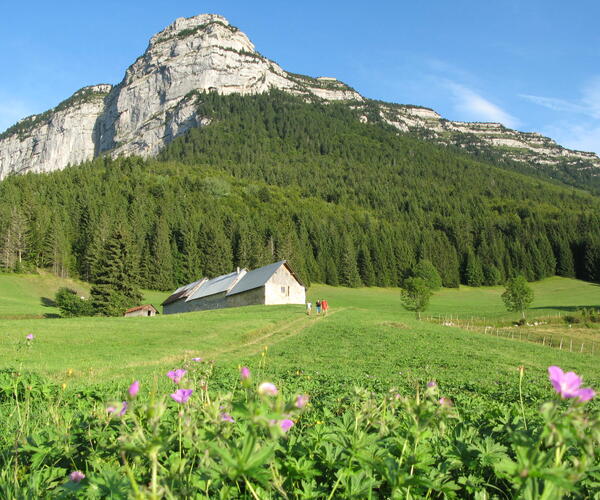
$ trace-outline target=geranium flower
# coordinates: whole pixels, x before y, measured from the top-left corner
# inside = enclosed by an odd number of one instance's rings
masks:
[[[174,394],[170,394],[170,397],[175,401],[181,404],[184,404],[189,398],[193,392],[193,390],[191,389],[177,389]]]
[[[564,373],[562,369],[556,366],[551,366],[548,368],[549,378],[555,390],[563,398],[576,398],[580,401],[584,402],[592,399],[595,395],[595,391],[590,388],[581,388],[582,380],[575,372],[570,372]]]
[[[69,476],[70,480],[76,483],[78,483],[86,477],[84,473],[80,471],[72,471]]]
[[[287,432],[294,426],[294,422],[292,420],[288,419],[284,419],[279,421],[279,425],[283,432]]]
[[[220,417],[222,421],[233,423],[235,422],[234,418],[228,413],[226,412],[222,412],[224,413],[221,413]]]
[[[296,399],[295,404],[296,408],[297,408],[301,409],[305,407],[309,400],[309,396],[307,395],[298,395]]]
[[[140,383],[136,379],[130,386],[128,390],[130,397],[134,398],[138,394],[139,390]]]
[[[30,334],[27,335],[26,338],[28,341],[32,341],[35,337],[34,335],[30,333]]]
[[[248,367],[245,366],[240,369],[240,377],[242,381],[247,380],[250,376],[251,375],[250,371]]]
[[[179,384],[181,380],[187,372],[185,369],[178,369],[173,371],[169,371],[167,374],[168,377],[172,379],[174,383]]]
[[[258,392],[260,395],[264,395],[275,396],[279,393],[276,387],[273,383],[267,382],[262,382],[258,387]]]

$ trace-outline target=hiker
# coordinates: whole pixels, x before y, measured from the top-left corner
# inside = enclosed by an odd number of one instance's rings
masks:
[[[321,302],[321,305],[324,315],[327,315],[328,308],[328,304],[327,300],[323,299]]]
[[[321,311],[321,306],[322,304],[320,299],[319,298],[316,302],[316,306],[317,314],[319,315]]]
[[[311,315],[312,304],[310,301],[306,303],[306,311],[307,315]]]

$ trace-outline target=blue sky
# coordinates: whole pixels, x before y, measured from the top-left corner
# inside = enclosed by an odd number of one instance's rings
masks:
[[[236,1],[138,0],[91,2],[74,1],[1,2],[0,15],[0,131],[24,116],[51,108],[83,86],[98,83],[119,83],[127,67],[145,50],[149,38],[178,17],[219,12],[247,34],[262,54],[278,62],[285,70],[316,76],[334,76],[350,85],[368,98],[432,107],[447,119],[467,121],[499,121],[518,130],[542,132],[568,147],[600,153],[600,1],[584,0],[569,3],[557,0],[503,0],[355,1]]]

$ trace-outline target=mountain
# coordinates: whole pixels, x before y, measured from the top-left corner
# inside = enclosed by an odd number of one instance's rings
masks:
[[[215,92],[222,95],[264,93],[273,88],[301,96],[308,100],[341,101],[358,111],[360,121],[382,121],[405,133],[446,146],[460,149],[498,164],[554,178],[581,187],[600,187],[600,158],[594,154],[569,150],[538,134],[514,131],[495,123],[469,123],[448,121],[432,110],[424,107],[386,103],[366,99],[347,85],[331,77],[314,78],[288,72],[259,53],[245,34],[219,15],[201,15],[191,18],[180,18],[152,38],[144,54],[129,67],[122,82],[115,86],[103,84],[83,88],[53,109],[24,119],[0,134],[0,179],[14,173],[55,171],[106,154],[113,156],[155,156],[167,145],[190,129],[208,124],[211,119],[198,112],[204,92]]]

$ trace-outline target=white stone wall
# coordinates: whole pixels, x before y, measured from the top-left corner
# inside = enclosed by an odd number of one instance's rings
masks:
[[[265,285],[265,304],[269,305],[286,304],[304,304],[306,300],[306,291],[304,287],[298,283],[294,277],[289,271],[286,266],[282,265]]]

